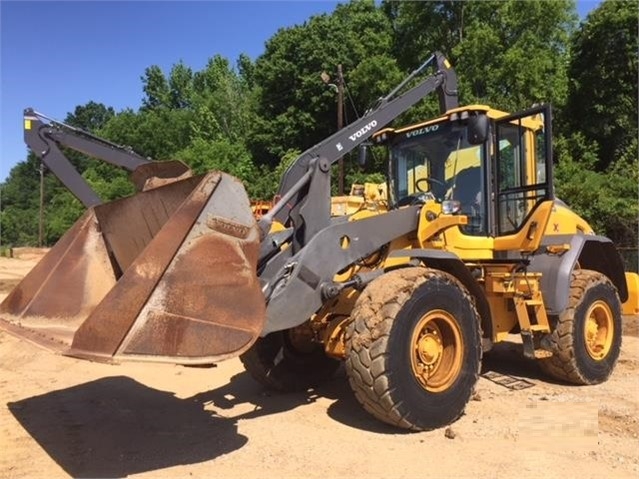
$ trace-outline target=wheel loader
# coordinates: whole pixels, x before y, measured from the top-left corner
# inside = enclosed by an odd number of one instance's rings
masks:
[[[624,273],[621,258],[610,240],[597,234],[554,194],[550,106],[544,105],[511,115],[483,105],[458,106],[456,74],[444,56],[437,52],[364,116],[300,155],[283,176],[275,205],[256,222],[241,182],[220,171],[194,177],[180,166],[157,167],[141,157],[120,165],[132,170],[140,193],[107,204],[89,196],[87,211],[0,305],[3,329],[67,355],[97,361],[152,361],[188,365],[208,364],[238,355],[248,372],[264,386],[284,392],[318,386],[343,363],[357,400],[378,420],[409,430],[427,430],[447,425],[461,416],[478,380],[483,355],[499,342],[518,340],[523,354],[554,378],[574,384],[599,384],[609,377],[620,354],[623,313],[639,313],[639,276]],[[369,195],[352,213],[331,215],[331,167],[340,157],[370,142],[388,149],[388,180],[382,200]],[[47,165],[64,160],[58,147],[69,131],[56,124],[40,122],[32,109],[25,115],[25,140]],[[439,95],[441,117],[402,128],[388,128],[391,121],[431,92]],[[113,145],[105,144],[102,157],[111,158]]]

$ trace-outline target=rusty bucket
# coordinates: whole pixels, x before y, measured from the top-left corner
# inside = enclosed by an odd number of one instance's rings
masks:
[[[12,333],[68,355],[97,360],[148,360],[181,364],[206,364],[237,355],[248,349],[261,332],[265,318],[265,305],[256,271],[259,248],[259,234],[244,188],[238,180],[224,173],[214,172],[202,176],[187,178],[119,200],[90,208],[8,296],[0,305],[0,327]]]

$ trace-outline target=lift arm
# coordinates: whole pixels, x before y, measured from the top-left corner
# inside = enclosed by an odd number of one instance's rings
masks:
[[[164,171],[163,177],[176,177],[189,171],[186,166],[178,162],[155,162],[136,153],[132,149],[113,143],[80,129],[51,119],[28,107],[24,112],[24,139],[29,148],[86,207],[94,206],[102,203],[102,201],[63,153],[60,147],[67,147],[84,154],[130,171],[137,188],[141,190],[149,177],[157,174],[159,169]]]
[[[426,96],[435,91],[439,92],[440,108],[443,112],[458,106],[457,91],[457,78],[454,70],[442,53],[436,52],[392,91],[378,102],[377,106],[361,118],[345,127],[326,139],[302,153],[288,169],[282,178],[278,194],[280,198],[269,213],[260,220],[260,227],[263,233],[267,233],[274,218],[284,224],[294,223],[296,233],[294,244],[299,247],[306,243],[319,231],[328,225],[330,214],[330,167],[342,157],[360,145],[378,131]],[[434,61],[436,61],[437,69],[435,73],[423,79],[420,83],[400,96],[396,95],[408,82],[421,73]]]

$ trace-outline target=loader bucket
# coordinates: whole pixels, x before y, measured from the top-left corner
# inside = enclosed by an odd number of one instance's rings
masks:
[[[96,360],[148,360],[181,364],[206,364],[237,355],[248,349],[261,332],[265,317],[265,305],[256,271],[259,248],[259,233],[242,183],[225,173],[214,172],[203,176],[187,178],[119,200],[90,208],[8,296],[0,305],[0,327],[12,333],[68,355]]]

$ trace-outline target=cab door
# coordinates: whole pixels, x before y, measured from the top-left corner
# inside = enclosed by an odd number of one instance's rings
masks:
[[[495,123],[493,153],[493,233],[495,237],[494,247],[496,251],[518,250],[522,252],[531,252],[537,249],[553,208],[554,193],[552,183],[551,110],[549,105],[544,105],[499,119]]]

